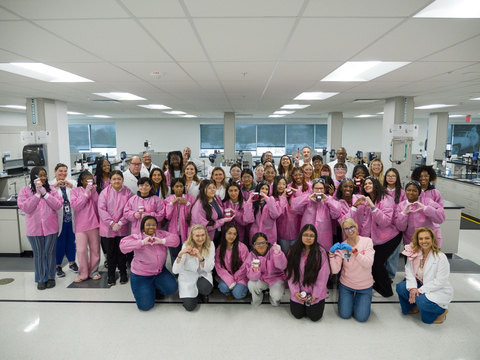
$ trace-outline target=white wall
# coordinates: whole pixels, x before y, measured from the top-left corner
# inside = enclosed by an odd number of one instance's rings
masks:
[[[26,127],[27,125],[27,118],[25,113],[21,113],[5,111],[0,111],[0,126],[19,126]]]

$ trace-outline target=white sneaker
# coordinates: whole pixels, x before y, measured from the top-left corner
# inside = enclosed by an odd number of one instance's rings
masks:
[[[375,290],[373,288],[372,293],[373,297],[383,297],[382,295]]]

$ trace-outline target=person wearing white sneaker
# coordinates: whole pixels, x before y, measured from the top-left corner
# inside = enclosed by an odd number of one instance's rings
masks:
[[[451,301],[453,297],[453,289],[448,280],[450,272],[450,266],[446,255],[440,251],[435,232],[431,229],[427,227],[421,227],[414,232],[411,244],[405,246],[403,254],[407,256],[407,263],[405,267],[405,271],[406,281],[397,284],[396,289],[399,299],[403,315],[414,314],[420,312],[422,321],[427,324],[437,323],[438,324],[443,322],[448,312],[448,305]]]

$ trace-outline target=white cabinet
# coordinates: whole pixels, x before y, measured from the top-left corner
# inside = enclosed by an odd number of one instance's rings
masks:
[[[480,218],[480,186],[449,179],[442,178],[438,178],[436,186],[442,196],[442,198],[463,206],[462,213],[476,218]]]
[[[11,209],[0,209],[0,253],[5,254],[20,254],[21,252],[19,237],[18,221],[17,216],[17,211],[16,207]]]
[[[18,210],[19,225],[20,231],[20,239],[22,248],[22,252],[27,251],[32,251],[32,248],[30,243],[27,238],[26,233],[26,216],[24,212],[20,210]]]

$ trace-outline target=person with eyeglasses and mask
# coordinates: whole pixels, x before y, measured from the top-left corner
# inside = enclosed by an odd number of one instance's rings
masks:
[[[345,177],[349,178],[353,178],[353,171],[355,166],[347,160],[347,152],[345,148],[343,147],[339,147],[336,152],[336,155],[337,159],[329,163],[328,164],[330,168],[332,173],[334,173],[334,168],[335,164],[339,163],[343,163],[346,165],[347,171]]]
[[[160,167],[152,163],[152,159],[151,154],[147,153],[143,153],[142,158],[142,164],[141,173],[148,177],[148,176],[153,169],[158,168]]]
[[[124,183],[123,185],[128,188],[129,188],[132,194],[136,194],[139,190],[137,183],[143,177],[148,177],[148,172],[141,173],[142,166],[142,162],[138,156],[133,156],[129,162],[129,169],[123,173]]]

